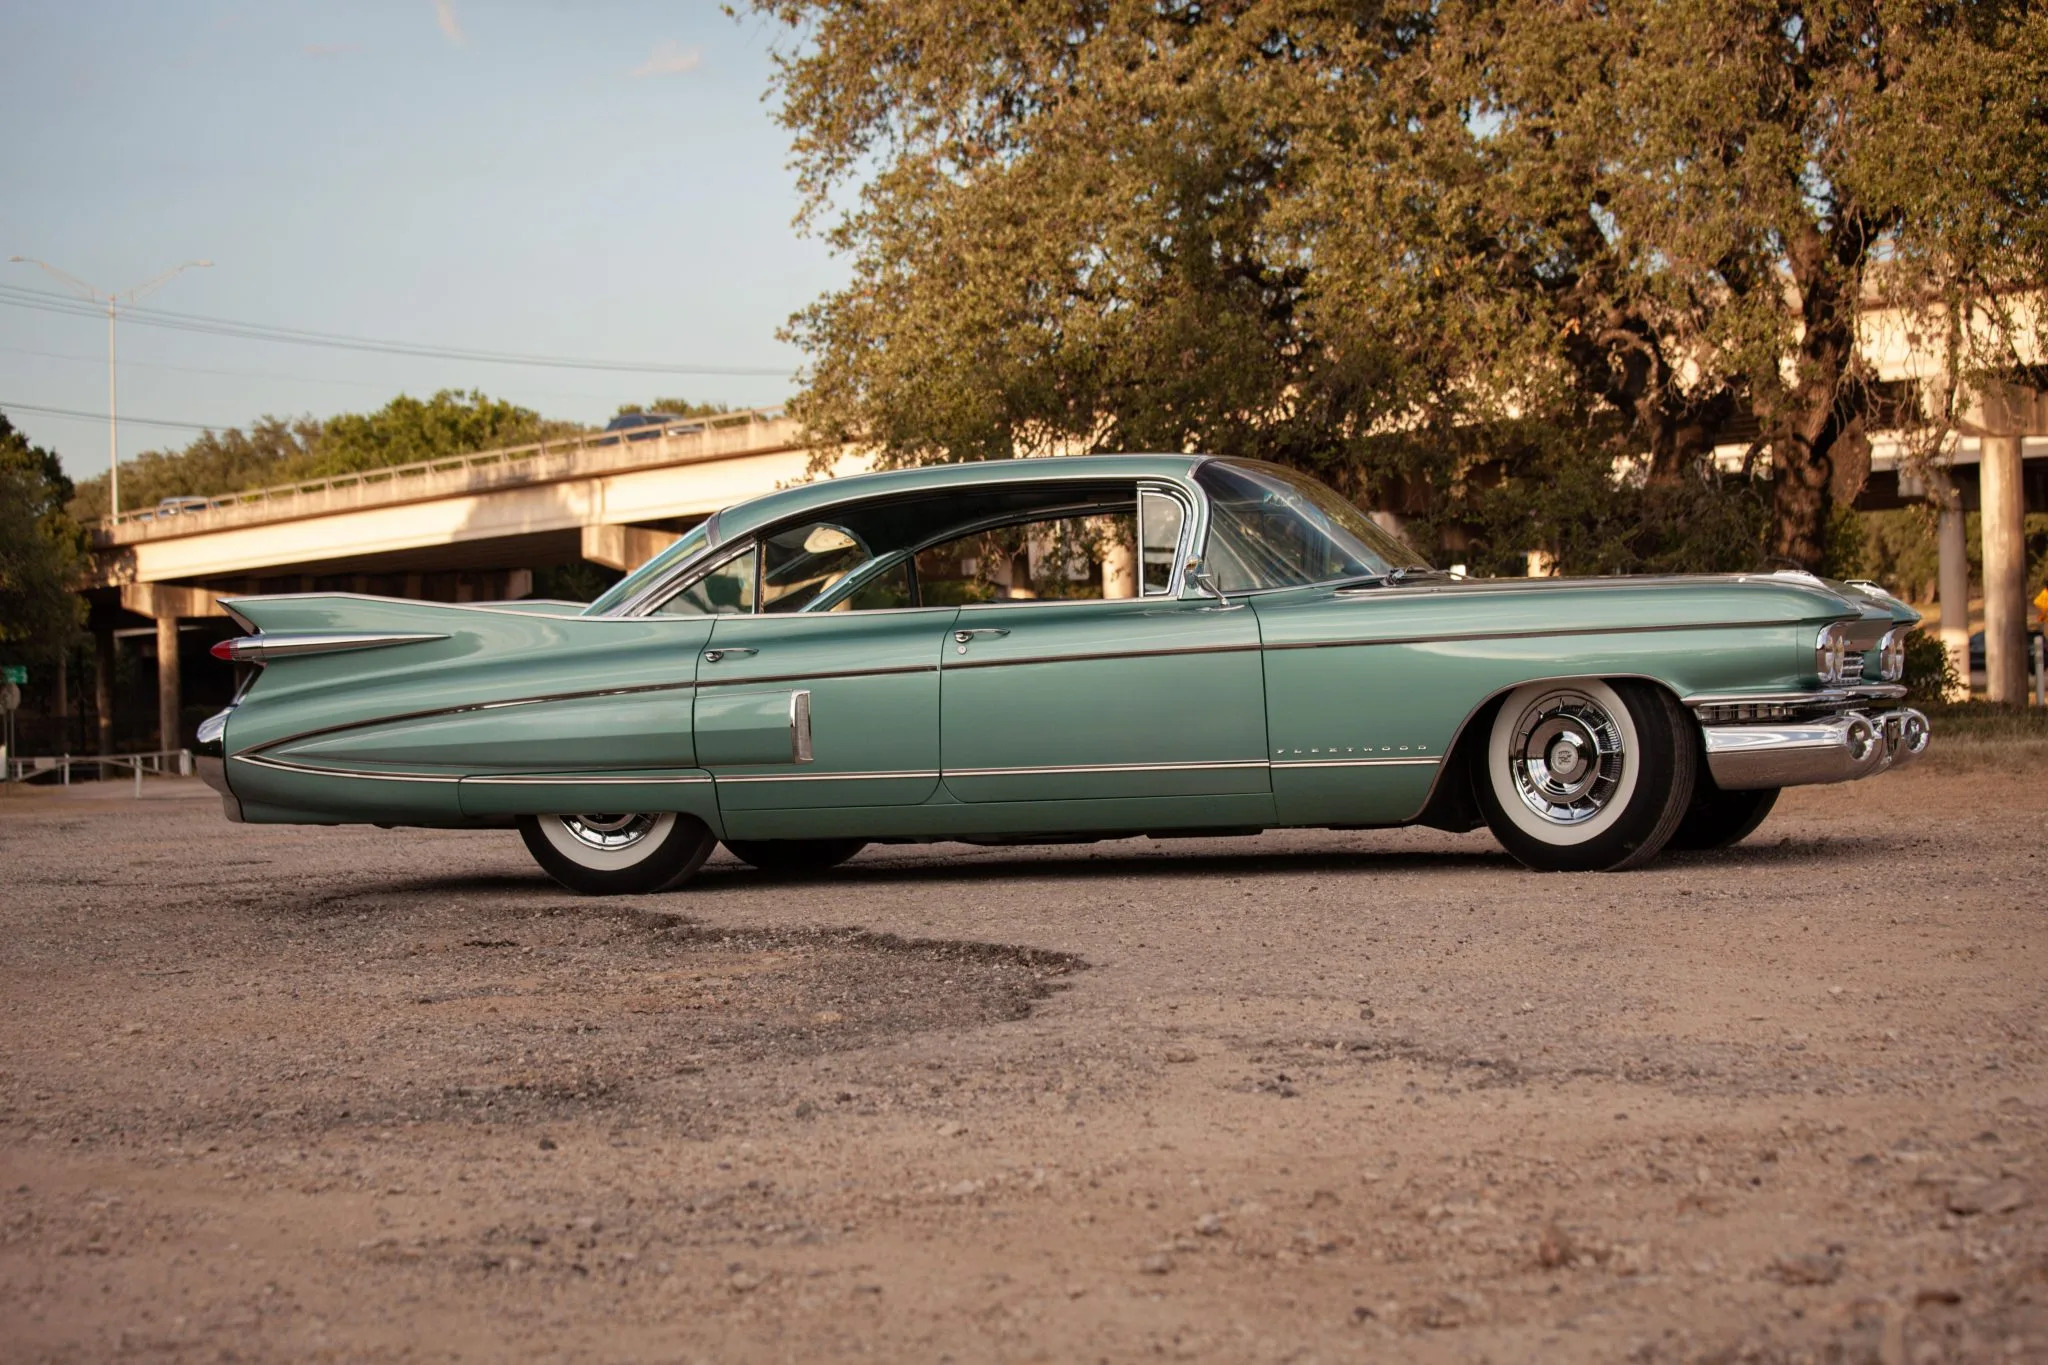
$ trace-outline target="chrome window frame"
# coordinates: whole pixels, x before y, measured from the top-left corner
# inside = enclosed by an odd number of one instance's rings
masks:
[[[1063,483],[1129,486],[1137,542],[1134,546],[1137,595],[1128,599],[1079,598],[1018,599],[1014,601],[962,604],[961,609],[1007,606],[1023,602],[1051,605],[1125,601],[1142,603],[1181,600],[1189,595],[1187,573],[1195,545],[1205,543],[1208,526],[1207,500],[1196,485],[1173,478],[1147,476],[1062,476],[1055,481]],[[1057,504],[1025,514],[1007,514],[953,527],[924,541],[877,558],[795,613],[768,613],[761,610],[760,565],[756,570],[756,607],[746,616],[783,615],[790,617],[829,613],[837,600],[887,564],[914,556],[949,540],[1008,525],[1104,513],[1100,503]],[[752,530],[733,542],[716,542],[607,614],[609,618],[651,619],[661,604],[750,548],[757,548],[763,536],[802,522],[794,521]],[[1137,525],[1143,495],[1148,492],[1170,496],[1181,504],[1184,516],[1167,590],[1149,595],[1143,590],[1142,527]],[[813,509],[804,516],[813,521],[829,520],[835,510],[859,500]],[[920,603],[914,607],[872,609],[878,611],[918,611],[943,609]],[[709,616],[671,619],[719,619]]]
[[[692,587],[703,578],[745,553],[758,549],[755,536],[750,534],[737,541],[713,547],[663,581],[671,586],[667,592],[651,589],[620,607],[618,614],[623,615],[639,603],[654,598],[645,608],[637,613],[638,619],[653,619],[661,615],[659,607],[674,596]],[[691,616],[669,616],[664,619],[689,620],[717,620],[727,616],[759,616],[761,564],[757,558],[754,576],[754,608],[741,613],[707,613]],[[688,578],[682,577],[687,569]]]
[[[1206,566],[1209,523],[1207,490],[1194,481],[1194,475],[1207,464],[1232,464],[1230,457],[1209,456],[1190,466],[1187,477],[1189,489],[1197,502],[1202,520],[1199,539],[1192,541],[1185,557],[1186,566],[1191,568],[1198,564]],[[1309,583],[1257,588],[1237,588],[1229,590],[1228,597],[1233,601],[1257,596],[1327,589],[1333,584],[1346,581],[1340,577],[1320,580]],[[1341,592],[1376,593],[1385,591],[1390,585],[1384,581],[1349,589],[1337,589]],[[1431,581],[1421,587],[1402,588],[1404,594],[1440,590],[1445,584]],[[1214,601],[1199,589],[1194,589],[1192,594]]]

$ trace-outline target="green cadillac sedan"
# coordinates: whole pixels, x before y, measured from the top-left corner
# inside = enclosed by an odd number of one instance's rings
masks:
[[[236,701],[201,728],[201,770],[238,822],[517,828],[543,870],[579,893],[646,893],[684,884],[718,843],[770,874],[819,875],[873,841],[1059,842],[1147,835],[1253,834],[1273,827],[1487,827],[1515,858],[1540,871],[1639,867],[1665,850],[1722,847],[1755,830],[1785,785],[1856,780],[1914,761],[1929,745],[1927,718],[1903,704],[1904,635],[1920,618],[1879,589],[1800,574],[1464,581],[1435,568],[1333,490],[1291,469],[1227,457],[1135,455],[1011,460],[860,475],[791,488],[718,512],[590,605],[537,602],[447,605],[328,592],[231,599],[223,604],[246,633],[215,652],[246,667]]]

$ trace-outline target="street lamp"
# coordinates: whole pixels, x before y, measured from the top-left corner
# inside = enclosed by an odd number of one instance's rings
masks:
[[[116,409],[116,355],[115,332],[117,303],[124,300],[132,305],[168,282],[186,269],[212,267],[211,260],[196,260],[183,263],[145,283],[126,291],[114,292],[102,291],[43,260],[16,255],[9,262],[35,265],[81,296],[96,303],[104,303],[107,309],[109,362],[108,387],[110,461],[109,520],[117,520],[119,513],[118,462],[118,427]]]

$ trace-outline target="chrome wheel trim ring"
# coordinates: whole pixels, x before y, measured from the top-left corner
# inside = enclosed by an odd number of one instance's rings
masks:
[[[678,818],[673,813],[590,813],[574,815],[542,815],[537,822],[548,843],[558,852],[581,867],[597,871],[617,871],[638,865],[663,844]]]
[[[1617,725],[1603,706],[1575,689],[1548,694],[1525,707],[1518,718],[1510,748],[1511,773],[1521,802],[1540,818],[1558,825],[1577,825],[1600,814],[1616,791],[1627,755]]]
[[[1628,806],[1636,788],[1639,742],[1633,719],[1614,689],[1595,679],[1530,684],[1514,690],[1504,701],[1490,734],[1487,775],[1499,805],[1516,828],[1545,843],[1565,846],[1589,841],[1609,829]]]

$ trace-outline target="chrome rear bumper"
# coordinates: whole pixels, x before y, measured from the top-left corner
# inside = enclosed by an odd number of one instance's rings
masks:
[[[1908,764],[1924,754],[1932,736],[1926,716],[1909,708],[1872,715],[1850,713],[1822,719],[1763,725],[1720,725],[1703,727],[1707,764],[1716,784],[1728,791],[1851,781]]]

